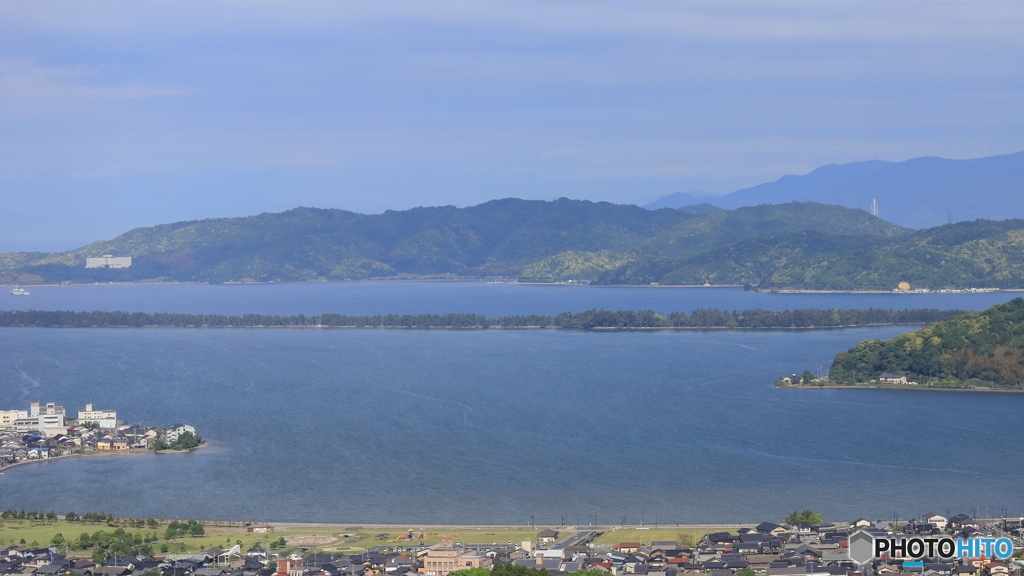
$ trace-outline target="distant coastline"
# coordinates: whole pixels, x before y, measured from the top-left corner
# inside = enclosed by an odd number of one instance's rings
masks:
[[[836,384],[776,384],[776,388],[799,389],[884,389],[928,391],[965,392],[986,392],[1009,393],[1024,393],[1024,390],[993,387],[946,387],[940,386],[918,385],[874,384],[852,384],[848,385]]]
[[[237,286],[250,285],[297,284],[391,282],[399,283],[408,282],[455,283],[483,283],[531,286],[544,286],[604,288],[673,288],[684,289],[707,288],[713,289],[742,288],[743,284],[600,284],[565,282],[536,282],[480,277],[432,277],[412,278],[380,277],[371,278],[336,280],[328,280],[240,281],[211,282],[195,281],[152,280],[101,282],[23,284],[28,287],[68,287],[130,285],[180,285],[184,284]],[[784,294],[898,294],[903,295],[956,294],[973,294],[968,291],[958,292],[922,291],[894,292],[890,290],[839,290],[785,289],[758,290],[761,293]],[[1024,292],[1024,288],[994,288],[985,290],[991,292]]]
[[[989,258],[990,254],[1017,253],[1012,239],[1024,229],[1022,220],[976,220],[912,230],[887,222],[858,209],[805,201],[702,212],[648,210],[640,206],[562,199],[548,201],[507,198],[467,207],[422,207],[371,214],[303,207],[243,217],[202,219],[135,228],[117,237],[69,250],[54,252],[19,251],[0,254],[0,278],[4,282],[31,285],[177,281],[223,283],[313,282],[369,280],[438,282],[499,280],[533,284],[591,284],[678,288],[747,286],[753,290],[810,293],[823,288],[868,293],[912,289],[1024,287],[1024,265],[1012,258]],[[269,237],[278,241],[270,244],[254,240]]]
[[[74,327],[79,328],[130,329],[238,329],[242,330],[257,329],[286,329],[361,330],[440,330],[459,331],[476,330],[481,331],[526,330],[568,330],[606,332],[647,331],[795,331],[838,330],[854,328],[893,326],[924,326],[929,322],[908,322],[904,323],[881,323],[828,326],[785,326],[763,327],[735,326],[684,326],[680,327],[666,326],[640,327],[605,327],[601,326],[581,328],[569,328],[557,326],[483,326],[479,327],[433,326],[426,327],[412,326],[309,325],[301,326],[267,325],[241,326],[176,325],[145,325],[137,326],[121,325]],[[0,326],[16,328],[73,328],[70,326]]]

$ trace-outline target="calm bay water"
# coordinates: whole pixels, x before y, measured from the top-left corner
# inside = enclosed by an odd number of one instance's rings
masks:
[[[100,511],[129,515],[291,521],[448,523],[541,523],[596,516],[599,522],[731,522],[782,518],[794,509],[812,508],[831,518],[914,516],[929,509],[962,511],[980,507],[1024,512],[1024,460],[1017,423],[1024,407],[1024,395],[880,390],[778,390],[771,381],[782,373],[828,365],[834,353],[867,338],[890,338],[908,327],[880,327],[823,331],[713,331],[647,332],[322,330],[79,329],[0,329],[0,408],[22,407],[31,401],[54,401],[76,410],[88,401],[147,424],[190,422],[211,442],[197,453],[81,458],[15,468],[0,477],[0,508]],[[732,289],[621,289],[470,284],[355,283],[254,286],[115,286],[32,288],[32,307],[200,312],[356,313],[465,311],[492,314],[563,311],[592,308],[679,310],[698,308],[908,307],[983,308],[1014,295],[755,295]]]
[[[404,314],[462,312],[490,315],[525,314],[554,314],[567,311],[577,312],[595,308],[689,312],[694,309],[713,307],[726,310],[816,308],[927,308],[980,310],[1020,295],[1014,292],[971,294],[791,294],[748,293],[739,288],[601,287],[557,285],[520,285],[511,283],[374,281],[368,282],[295,283],[236,285],[182,284],[171,285],[145,284],[29,287],[31,295],[17,297],[0,292],[0,310],[119,310],[135,312],[310,314],[330,312],[354,315],[395,313]]]

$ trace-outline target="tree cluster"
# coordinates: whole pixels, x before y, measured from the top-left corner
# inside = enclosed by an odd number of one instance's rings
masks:
[[[785,523],[792,526],[804,522],[814,525],[821,523],[822,519],[821,515],[809,510],[805,510],[801,512],[795,511],[787,517]]]
[[[47,522],[54,522],[58,519],[56,513],[52,511],[46,513],[34,511],[8,509],[0,513],[0,519],[5,520],[43,520]]]
[[[741,311],[728,311],[710,308],[695,310],[688,314],[683,312],[672,312],[664,316],[652,310],[638,311],[619,311],[593,310],[577,313],[561,313],[554,317],[532,316],[513,316],[499,317],[492,320],[492,326],[509,327],[534,326],[576,329],[614,328],[793,328],[842,327],[883,324],[904,324],[936,322],[963,312],[956,310],[943,311],[934,309],[900,310],[871,308],[866,310],[818,309],[804,309],[777,311],[757,309]]]
[[[248,314],[241,316],[157,313],[42,311],[0,311],[0,327],[204,327],[219,328],[286,327],[419,328],[483,329],[492,328],[521,328],[530,327],[576,329],[623,328],[783,328],[842,327],[881,324],[906,324],[938,322],[963,311],[929,309],[899,310],[872,308],[864,310],[822,309],[804,309],[777,311],[762,310],[728,311],[711,308],[663,315],[652,310],[634,311],[591,310],[577,313],[565,312],[555,315],[514,315],[491,317],[467,313],[353,316],[332,313],[288,316]]]
[[[198,447],[202,442],[202,437],[191,432],[187,431],[180,434],[173,442],[167,442],[164,438],[159,438],[154,442],[153,447],[154,451],[163,450],[189,450]]]
[[[164,540],[171,540],[186,536],[197,537],[205,536],[205,528],[200,522],[191,519],[184,522],[180,522],[176,520],[171,522],[164,531]]]
[[[56,533],[50,543],[56,546],[64,546],[76,550],[92,550],[92,558],[95,563],[100,564],[108,557],[138,554],[149,556],[153,554],[152,544],[159,539],[155,533],[145,534],[128,532],[122,528],[117,528],[113,532],[99,531],[93,533],[83,532],[76,538],[67,538],[61,533]]]
[[[120,527],[146,528],[155,529],[159,527],[159,524],[155,518],[116,518],[111,514],[91,512],[80,515],[73,511],[68,511],[63,518],[68,522],[93,523],[105,523],[109,526],[113,527],[122,526]]]
[[[69,522],[92,523],[114,523],[116,519],[112,514],[93,512],[88,512],[80,515],[70,510],[65,516],[65,520]]]

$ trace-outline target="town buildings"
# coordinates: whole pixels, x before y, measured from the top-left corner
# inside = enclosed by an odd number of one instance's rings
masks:
[[[175,442],[180,436],[186,432],[192,433],[194,435],[196,432],[195,428],[190,425],[178,423],[170,425],[166,430],[165,435],[167,442]]]
[[[93,404],[87,403],[84,410],[78,410],[78,423],[81,425],[92,423],[96,424],[102,429],[111,429],[117,427],[117,414],[115,410],[93,410]]]
[[[522,545],[454,543],[448,538],[433,546],[402,539],[355,554],[333,554],[300,549],[270,551],[256,546],[244,552],[237,545],[227,549],[213,547],[195,554],[167,554],[157,557],[131,556],[112,558],[99,567],[87,559],[62,556],[53,548],[27,549],[18,545],[0,549],[0,574],[33,574],[43,576],[142,576],[148,570],[164,576],[447,576],[459,570],[515,566],[529,576],[570,574],[586,570],[618,576],[802,576],[1021,576],[1021,560],[999,561],[984,557],[952,560],[925,558],[913,561],[885,556],[859,565],[847,553],[851,533],[861,529],[878,536],[944,535],[959,538],[989,538],[994,531],[1013,540],[1015,545],[1024,547],[1021,520],[1013,519],[992,526],[962,514],[947,519],[942,515],[929,513],[899,526],[862,519],[851,522],[788,525],[768,522],[730,532],[710,532],[694,544],[668,540],[597,545],[593,540],[607,530],[596,528],[567,532],[551,543],[549,528]],[[945,520],[946,528],[937,528]]]
[[[1017,518],[990,524],[960,513],[948,519],[941,514],[929,513],[900,525],[865,520],[790,525],[768,522],[730,532],[710,532],[694,544],[668,540],[597,545],[593,540],[607,530],[594,527],[568,532],[549,542],[551,528],[522,544],[461,544],[446,538],[434,546],[403,539],[355,554],[333,554],[300,549],[273,551],[254,546],[243,553],[237,545],[227,549],[212,547],[200,553],[109,558],[103,565],[95,565],[88,559],[63,556],[54,548],[28,549],[18,545],[0,549],[0,574],[33,574],[41,576],[142,576],[148,570],[164,576],[446,576],[459,570],[513,566],[530,570],[529,576],[546,573],[555,576],[589,570],[616,576],[791,576],[1021,576],[1022,560],[998,561],[985,557],[948,560],[925,558],[913,561],[885,556],[859,565],[847,554],[851,533],[861,529],[882,537],[947,536],[958,538],[988,538],[995,532],[1012,539],[1016,546],[1024,547],[1022,523]]]
[[[28,411],[19,411],[19,416],[14,422],[13,426],[16,431],[23,432],[38,430],[49,435],[54,435],[65,429],[65,412],[63,406],[57,406],[53,403],[48,403],[42,408],[38,402],[32,402]]]
[[[96,410],[91,403],[78,411],[78,419],[68,418],[64,408],[51,402],[43,405],[34,401],[27,410],[0,410],[0,468],[23,462],[98,452],[123,452],[152,449],[161,436],[167,443],[173,443],[185,430],[195,434],[195,427],[185,424],[176,424],[166,431],[155,428],[118,422],[116,410]]]
[[[492,564],[492,559],[481,551],[453,545],[452,539],[443,539],[439,545],[428,549],[423,559],[424,573],[428,576],[447,576],[450,572],[475,568],[490,568]]]

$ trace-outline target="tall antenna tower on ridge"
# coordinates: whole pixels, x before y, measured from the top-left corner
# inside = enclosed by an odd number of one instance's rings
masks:
[[[878,207],[877,200],[873,198],[871,202],[870,211],[871,214],[876,217],[878,216]]]

